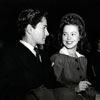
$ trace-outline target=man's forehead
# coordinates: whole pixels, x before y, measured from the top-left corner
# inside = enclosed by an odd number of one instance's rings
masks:
[[[43,26],[47,26],[47,20],[44,16],[41,21],[43,24]]]

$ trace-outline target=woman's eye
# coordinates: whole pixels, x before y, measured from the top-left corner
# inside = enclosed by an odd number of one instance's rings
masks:
[[[72,33],[72,36],[77,35],[74,33]]]
[[[63,33],[64,37],[66,34],[67,33]]]

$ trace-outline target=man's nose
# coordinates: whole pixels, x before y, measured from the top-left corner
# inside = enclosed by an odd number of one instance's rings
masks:
[[[47,29],[45,33],[46,33],[46,36],[49,36],[49,33]]]

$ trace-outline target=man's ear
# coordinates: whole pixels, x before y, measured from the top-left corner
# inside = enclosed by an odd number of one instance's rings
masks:
[[[28,34],[32,34],[30,33],[34,30],[33,29],[32,25],[28,24],[26,28],[27,29],[25,29]]]

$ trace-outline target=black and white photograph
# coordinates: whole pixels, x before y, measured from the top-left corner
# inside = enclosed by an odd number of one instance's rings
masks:
[[[0,0],[0,100],[100,100],[100,81],[99,83],[100,75],[100,34],[99,30],[100,30],[99,26],[100,18],[100,0]]]

